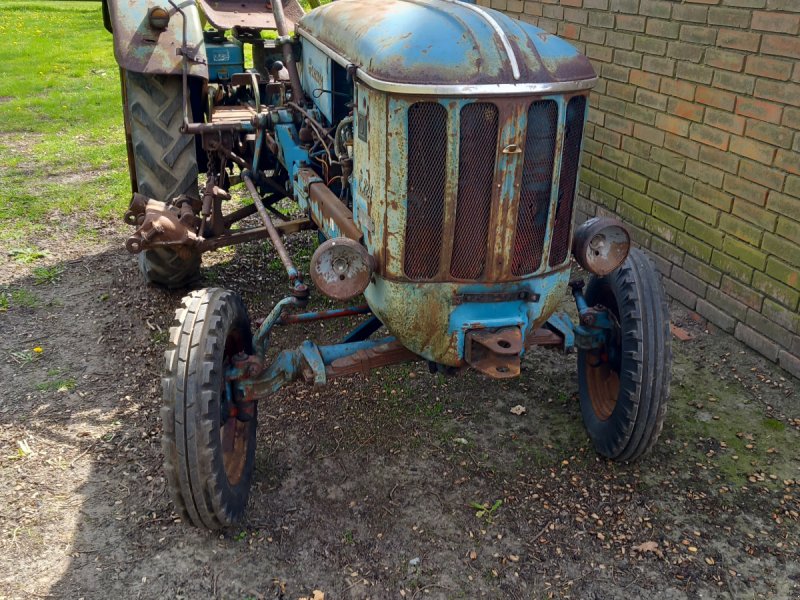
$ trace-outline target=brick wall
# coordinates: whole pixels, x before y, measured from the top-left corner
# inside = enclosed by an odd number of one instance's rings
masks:
[[[612,211],[627,221],[636,242],[650,250],[664,276],[668,294],[800,378],[800,32],[800,0],[478,0],[569,40],[591,59],[601,79],[593,93],[582,171],[578,217]]]

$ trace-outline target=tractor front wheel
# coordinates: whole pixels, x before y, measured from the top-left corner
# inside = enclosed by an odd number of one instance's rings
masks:
[[[671,360],[669,317],[664,290],[653,263],[639,249],[632,249],[626,261],[616,270],[605,277],[593,278],[587,287],[586,300],[589,306],[602,305],[608,309],[616,326],[607,334],[605,345],[601,348],[578,351],[578,369],[580,404],[584,423],[597,452],[613,460],[631,461],[640,457],[652,447],[662,429],[669,395]]]
[[[177,311],[175,325],[171,328],[163,380],[162,441],[168,485],[174,505],[183,518],[200,527],[217,530],[241,519],[247,505],[254,465],[256,441],[256,404],[245,402],[225,379],[225,371],[237,353],[252,353],[252,337],[248,315],[240,297],[229,291],[213,288],[194,292],[184,298],[182,308]]]

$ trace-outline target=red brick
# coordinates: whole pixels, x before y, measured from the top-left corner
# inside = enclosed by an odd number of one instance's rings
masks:
[[[672,98],[669,103],[668,108],[670,113],[680,117],[699,122],[703,120],[704,107],[692,103]]]
[[[775,148],[766,144],[750,139],[736,137],[731,140],[730,150],[735,153],[752,159],[767,165],[771,165],[776,153]]]
[[[776,216],[761,208],[749,202],[737,198],[734,202],[733,210],[733,214],[745,220],[759,228],[768,231],[774,231],[777,220]]]
[[[722,70],[715,70],[713,83],[714,87],[717,87],[744,95],[752,95],[756,81],[754,77],[726,71]]]
[[[740,168],[739,175],[743,178],[767,187],[773,190],[781,190],[786,176],[779,170],[764,166],[747,160],[742,160]],[[766,218],[763,223],[765,227],[768,225]]]
[[[736,72],[742,71],[744,63],[744,55],[737,53],[709,47],[706,51],[706,58],[705,63],[710,66]]]
[[[684,137],[688,136],[689,130],[689,121],[670,116],[663,114],[658,114],[656,117],[656,126],[660,129],[678,136]]]
[[[740,157],[728,152],[722,152],[708,146],[702,146],[700,153],[700,161],[726,171],[734,175],[738,172]]]
[[[768,189],[764,187],[746,180],[742,178],[729,175],[726,175],[723,187],[724,190],[729,193],[745,199],[760,206],[765,206],[767,197]]]
[[[724,274],[720,286],[720,290],[756,311],[760,311],[763,303],[763,295],[744,285]]]
[[[721,111],[711,108],[707,108],[705,116],[705,123],[712,126],[740,136],[744,133],[746,120],[743,117],[735,115],[725,111]]]
[[[645,88],[654,91],[658,91],[661,84],[661,77],[657,75],[639,70],[631,70],[629,82],[637,86]]]
[[[754,11],[752,19],[751,28],[753,29],[765,31],[773,33],[780,33],[797,34],[800,30],[800,15],[794,15],[765,11]]]
[[[761,46],[761,52],[768,54],[788,57],[791,58],[800,58],[800,37],[795,36],[777,35],[764,35]]]
[[[666,78],[662,78],[660,91],[664,94],[675,96],[688,101],[694,100],[696,86],[694,84],[684,81]]]
[[[769,144],[787,149],[791,148],[793,133],[789,128],[769,124],[758,120],[749,119],[747,123],[747,129],[746,133],[747,137],[753,138]]]
[[[717,32],[715,28],[701,27],[689,25],[682,25],[680,33],[680,39],[684,41],[702,44],[708,46],[713,46],[716,42]]]
[[[780,123],[783,108],[775,103],[758,100],[752,98],[738,97],[736,103],[736,113],[745,116],[776,124]]]
[[[607,94],[615,98],[618,98],[627,102],[633,102],[635,97],[636,88],[633,86],[613,81],[607,81]]]
[[[773,362],[777,361],[778,355],[780,349],[778,345],[754,330],[740,322],[736,325],[735,334],[736,338],[766,357]]]
[[[790,62],[753,55],[747,57],[745,72],[753,75],[786,81],[790,79],[793,64]]]
[[[699,103],[730,111],[734,110],[737,96],[731,93],[708,87],[702,86],[697,86],[696,95],[695,99]]]
[[[694,179],[706,183],[715,187],[721,188],[723,184],[723,180],[725,172],[719,168],[698,162],[691,161],[686,164],[685,174]]]
[[[774,190],[780,190],[786,177],[779,169],[775,169],[746,160],[743,160],[739,170],[739,175],[750,181],[760,184]]]
[[[669,149],[693,160],[697,160],[699,155],[701,145],[686,138],[670,134],[666,134],[664,146]]]
[[[632,31],[640,33],[643,33],[645,29],[645,17],[623,14],[618,14],[616,17],[617,28],[626,31]]]
[[[573,23],[564,23],[562,27],[560,27],[559,35],[566,39],[574,40],[578,40],[580,35],[580,27]]]
[[[717,39],[717,45],[721,47],[729,48],[753,52],[757,51],[760,43],[760,34],[749,33],[737,30],[721,29],[718,34]]]
[[[746,28],[749,26],[752,12],[746,9],[734,8],[712,8],[709,10],[708,23],[714,25],[721,25],[742,28]]]
[[[621,118],[611,114],[607,114],[605,120],[605,127],[611,130],[627,135],[632,135],[633,131],[633,123],[626,119]]]
[[[788,107],[784,110],[782,124],[796,130],[800,130],[800,109],[796,108]]]
[[[691,125],[690,139],[719,149],[724,151],[728,150],[731,136],[727,133],[715,128],[700,124],[695,123]]]
[[[664,133],[654,128],[638,123],[636,123],[634,127],[634,137],[657,146],[663,146],[664,142]]]
[[[675,60],[673,59],[654,56],[645,56],[643,59],[643,70],[671,77],[675,74]]]
[[[798,157],[797,153],[781,149],[778,152],[774,164],[778,167],[786,171],[800,176],[800,160]]]
[[[761,79],[756,82],[755,93],[757,97],[793,105],[800,106],[800,84],[778,82],[765,79]]]

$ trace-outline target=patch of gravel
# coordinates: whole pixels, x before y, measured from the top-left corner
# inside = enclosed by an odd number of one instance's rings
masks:
[[[0,478],[7,483],[0,491],[0,597],[117,598],[205,597],[300,598],[321,589],[330,598],[786,598],[800,595],[797,456],[800,448],[796,382],[725,335],[711,334],[678,308],[673,319],[695,337],[675,344],[674,399],[662,438],[652,454],[636,465],[617,465],[597,458],[580,424],[574,358],[536,349],[525,359],[520,380],[493,383],[471,372],[455,379],[431,375],[421,362],[339,380],[322,391],[294,384],[261,404],[256,476],[247,517],[240,527],[214,533],[194,529],[176,519],[166,493],[160,454],[160,375],[167,331],[181,295],[143,286],[132,258],[121,250],[124,234],[108,232],[109,239],[85,255],[68,235],[49,247],[53,262],[64,270],[53,284],[36,285],[28,269],[0,258],[3,285],[35,291],[40,301],[37,308],[14,308],[0,315]],[[287,288],[272,253],[252,244],[215,257],[204,270],[207,283],[242,292],[253,316],[262,316]],[[335,340],[347,324],[331,323],[277,332],[273,344],[284,348],[307,338]],[[728,430],[718,416],[741,416],[748,430]],[[734,444],[743,444],[739,461],[730,460]],[[770,454],[767,439],[785,441]],[[518,404],[527,408],[521,416],[510,412]],[[707,423],[695,418],[699,412],[712,415]],[[297,250],[309,236],[290,242]]]

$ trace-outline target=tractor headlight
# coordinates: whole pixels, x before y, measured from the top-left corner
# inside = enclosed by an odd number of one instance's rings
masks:
[[[605,217],[596,217],[586,221],[576,230],[573,242],[573,253],[579,265],[590,272],[601,276],[612,272],[624,262],[630,250],[630,236],[623,224],[615,219]]]
[[[152,28],[158,30],[163,30],[167,29],[170,18],[169,12],[165,9],[161,7],[153,7],[149,12],[149,23]]]

